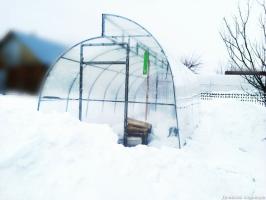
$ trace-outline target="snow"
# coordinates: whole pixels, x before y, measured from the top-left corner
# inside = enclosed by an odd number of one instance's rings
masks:
[[[229,75],[213,74],[209,74],[207,75],[201,75],[199,76],[200,90],[203,92],[232,92],[234,91],[238,93],[248,93],[246,92],[253,93],[257,91],[243,78],[243,77],[235,75]]]
[[[158,199],[167,200],[172,199],[193,200],[220,199],[230,196],[266,197],[266,156],[266,109],[261,106],[242,102],[217,100],[202,102],[201,107],[201,125],[181,150],[161,145],[156,147],[139,145],[133,148],[126,148],[121,145],[117,144],[117,136],[111,128],[107,125],[80,122],[66,113],[44,113],[36,111],[37,101],[35,97],[9,95],[0,97],[0,200],[37,200],[110,199],[137,199],[154,200]]]

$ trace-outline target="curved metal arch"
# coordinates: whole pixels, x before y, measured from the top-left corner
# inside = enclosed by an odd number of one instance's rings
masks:
[[[77,79],[79,75],[79,72],[78,72],[70,85],[70,87],[68,91],[67,100],[66,106],[66,110],[67,112],[68,108],[69,97],[74,84]],[[109,50],[101,54],[99,54],[91,59],[91,61],[92,61],[100,57],[101,56],[105,55],[111,52],[122,48],[117,48],[115,49]],[[111,65],[112,67],[112,64],[109,65],[99,73],[101,74],[107,70],[107,68],[108,70]],[[85,65],[85,67],[83,68],[85,68],[89,65]],[[115,60],[118,61],[122,59],[117,59],[119,60]]]
[[[137,88],[136,86],[136,89],[134,95],[134,101],[136,101],[136,97],[139,90],[142,85],[142,81]],[[154,74],[156,73],[158,72],[154,72]]]
[[[105,71],[109,69],[112,65],[111,63],[110,65],[109,65],[104,69],[100,72],[94,81],[88,93],[88,100],[92,92],[92,90],[97,81]],[[66,109],[64,110],[68,111],[69,97],[70,94],[74,84],[78,77],[79,73],[80,72],[78,72],[72,82],[68,91],[66,106]],[[112,49],[105,52],[96,56],[90,60],[92,61],[97,58],[98,58],[103,55],[105,55],[113,51],[121,49],[122,48],[115,48],[117,49]],[[87,102],[86,113],[86,117],[87,115],[88,107],[88,103],[90,102]],[[115,73],[117,73],[118,74],[124,71],[124,69],[121,70]],[[118,61],[126,58],[127,57],[123,57],[117,60],[115,61]],[[134,55],[129,58],[131,58],[135,57],[138,55]],[[88,66],[86,65],[84,68],[85,68]],[[133,64],[129,65],[132,66],[132,65]],[[132,77],[132,74],[131,75]]]
[[[166,64],[169,66],[170,66],[168,58],[166,55],[166,54],[163,48],[162,47],[162,46],[158,41],[153,35],[153,34],[141,25],[138,23],[130,19],[123,16],[115,15],[116,14],[103,13],[102,16],[102,21],[103,23],[104,19],[106,16],[119,18],[125,20],[134,24],[140,28],[144,31],[148,33],[147,36],[147,37],[151,37],[158,46],[159,47],[161,51],[160,51],[163,55],[165,58],[167,62]],[[102,30],[102,35],[104,38],[104,33]],[[107,36],[106,36],[107,38],[109,37]],[[134,38],[134,36],[131,37]],[[130,37],[129,35],[128,37]]]
[[[121,84],[118,89],[116,94],[115,101],[114,112],[116,109],[117,102],[116,102],[118,98],[118,96],[123,85],[124,84]],[[129,92],[131,88],[133,84],[134,83],[141,77],[136,77],[131,83],[129,86]]]
[[[96,83],[104,72],[112,66],[112,64],[109,65],[100,73],[98,75],[95,79],[91,87],[90,88],[89,92],[88,93],[88,99],[90,95],[91,95],[92,91],[93,88]],[[123,57],[115,61],[119,61],[126,58],[126,56]],[[121,70],[115,73],[117,73],[118,74],[123,72],[125,70]],[[136,56],[134,56],[129,57],[132,58]]]
[[[116,73],[114,77],[112,78],[107,87],[105,90],[103,99],[105,99],[106,95],[108,90],[112,84],[113,81],[118,77],[119,73]],[[138,61],[133,63],[129,66],[133,66],[142,62],[143,61]],[[125,68],[120,71],[121,72],[125,70],[125,69]],[[102,109],[103,109],[105,101],[104,103],[103,101],[103,105]],[[134,69],[134,72],[138,70],[140,69],[136,69],[135,71]],[[125,84],[120,84],[123,85]]]
[[[89,98],[89,97],[92,91],[93,87],[98,79],[100,78],[102,74],[112,66],[112,64],[109,65],[99,73],[92,85],[89,91],[88,100]],[[68,110],[69,96],[71,92],[73,86],[78,77],[79,73],[80,72],[78,72],[70,85],[70,87],[68,91],[67,99],[66,108],[65,110],[67,111]],[[113,51],[121,49],[121,46],[120,48],[112,49],[105,52],[96,56],[90,60],[92,61],[97,58],[98,58],[103,55],[105,55]],[[127,57],[123,57],[123,58],[116,60],[117,61],[121,60]],[[135,56],[131,56],[130,58],[135,57],[138,55],[133,55]],[[86,65],[84,68],[85,68],[88,66]],[[87,114],[87,110],[86,108],[86,112]],[[121,72],[124,70],[119,71]],[[117,73],[119,73],[118,71]],[[132,74],[131,75],[132,77]]]
[[[136,77],[131,83],[129,86],[129,92],[132,87],[134,82],[135,83],[137,80],[138,79],[143,77]],[[121,88],[122,88],[123,84],[121,84],[118,89],[116,95],[115,101],[117,101],[118,96]],[[137,88],[134,96],[136,96],[137,91],[140,87],[142,83],[143,82],[141,82],[139,87]],[[114,109],[115,111],[116,107],[117,102],[115,102],[115,105]],[[135,102],[136,97],[134,100]],[[135,69],[134,73],[136,71]],[[156,73],[158,72],[153,72]]]
[[[128,18],[121,16],[113,14],[104,13],[103,15],[102,13],[102,18],[105,18],[103,17],[108,16],[120,18],[128,21],[133,23],[134,24],[138,26],[142,29],[147,32],[150,37],[152,37],[152,38],[161,50],[161,52],[165,57],[171,73],[171,76],[173,76],[171,66],[170,68],[170,64],[167,56],[162,46],[158,41],[148,30],[138,23]],[[102,36],[104,36],[104,33],[102,33]],[[173,77],[172,79],[174,80]]]
[[[134,95],[134,101],[136,101],[137,95],[138,92],[142,85],[141,85],[143,83],[140,83],[140,84],[136,89],[135,91],[136,91]],[[173,79],[170,80],[173,84],[174,80]],[[174,98],[174,105],[176,105],[176,102]],[[156,72],[152,73],[154,74],[158,73]],[[173,91],[174,93],[174,89],[173,87]],[[158,76],[158,75],[157,74],[157,76]],[[172,78],[172,77],[171,76],[171,78]],[[160,82],[160,81],[159,80],[159,82]]]
[[[106,68],[106,70],[101,71],[95,79],[92,85],[89,90],[88,95],[88,100],[90,96],[92,92],[92,90],[94,87],[94,86],[101,76],[108,68],[112,66],[112,64],[108,65]],[[123,69],[119,71],[117,71],[115,76],[116,76],[125,70]],[[86,107],[87,105],[86,110],[86,117],[87,115],[88,109],[88,105],[89,101],[88,101]],[[115,60],[117,61],[121,60],[126,58],[127,57],[123,57],[123,58],[118,59],[120,60]],[[133,56],[130,58],[134,57],[136,56]],[[112,78],[111,81],[113,80]]]
[[[68,108],[69,96],[73,87],[73,86],[77,79],[79,75],[79,72],[78,72],[72,82],[70,87],[68,91],[67,99],[66,110],[67,112]],[[113,65],[111,64],[109,65],[100,72],[99,75],[98,75],[93,83],[92,87],[91,87],[92,89],[94,85],[98,78],[107,70]],[[92,59],[90,60],[93,61],[95,59],[99,57],[100,56],[96,56]],[[119,59],[115,61],[118,61],[124,59],[124,57],[123,58],[119,58]],[[89,98],[91,91],[91,89],[90,89],[88,98]],[[83,68],[85,68],[90,65],[87,65]],[[101,56],[104,55],[106,54],[101,54]],[[107,52],[105,53],[107,53],[111,52],[109,51]],[[114,48],[113,50],[115,50]]]
[[[138,26],[142,29],[147,32],[149,36],[153,37],[153,35],[146,29],[141,25],[138,23],[128,18],[121,16],[113,14],[105,13],[103,13],[102,16],[103,19],[105,16],[108,16],[120,18],[133,23],[134,24]],[[102,33],[102,36],[104,36],[104,30]]]
[[[113,14],[103,14],[102,17],[102,21],[106,15],[107,16],[108,16],[120,18],[131,22],[138,26],[148,33],[154,40],[160,48],[161,50],[161,51],[165,57],[167,62],[167,64],[169,67],[170,72],[173,82],[173,92],[175,103],[175,114],[177,126],[177,128],[179,127],[178,124],[178,116],[176,102],[176,93],[175,88],[174,79],[172,71],[168,58],[165,53],[164,50],[161,45],[155,37],[145,28],[138,23],[132,20],[125,17]],[[179,148],[181,148],[181,143],[179,134],[178,132]],[[104,36],[104,32],[102,32],[102,36]]]
[[[133,82],[138,79],[139,78],[143,78],[141,77],[136,77],[136,79],[134,79],[134,81],[133,80],[129,87],[130,90],[131,87]],[[136,91],[141,87],[142,82],[141,81],[139,87],[137,87]],[[118,87],[120,88],[124,85],[122,84]],[[157,73],[158,72],[154,72],[150,75]],[[117,100],[118,93],[117,92],[116,99]],[[134,93],[136,94],[137,92]],[[119,93],[119,90],[118,91]],[[135,99],[134,98],[134,100],[135,100]]]
[[[55,66],[61,58],[69,52],[74,48],[79,45],[85,42],[87,42],[93,40],[104,38],[105,37],[99,36],[95,37],[94,37],[87,39],[86,39],[74,45],[68,49],[66,50],[60,55],[58,57],[51,66],[46,73],[43,80],[40,88],[40,92],[39,94],[37,110],[39,111],[40,107],[40,104],[41,100],[44,87],[46,81],[51,72],[54,68]]]

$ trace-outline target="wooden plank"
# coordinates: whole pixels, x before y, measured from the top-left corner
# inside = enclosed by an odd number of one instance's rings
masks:
[[[137,128],[132,128],[128,129],[128,134],[131,135],[133,134],[138,135],[145,135],[149,133],[149,131],[148,130],[144,130]]]
[[[128,126],[128,133],[132,132],[136,132],[147,133],[149,129],[147,128],[136,127],[132,126]]]
[[[149,128],[147,129],[151,128],[151,124],[150,124],[146,122],[141,121],[130,118],[128,118],[128,125],[134,126],[142,128]]]
[[[141,144],[147,145],[148,141],[148,135],[151,131],[152,125],[146,122],[140,121],[141,120],[137,120],[130,118],[128,118],[127,135],[128,137],[132,137],[141,138]]]

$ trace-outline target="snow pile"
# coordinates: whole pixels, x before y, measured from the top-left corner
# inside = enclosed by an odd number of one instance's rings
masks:
[[[210,101],[202,104],[201,117],[201,125],[194,136],[182,150],[162,146],[158,148],[143,146],[138,146],[134,148],[125,148],[117,143],[117,136],[108,125],[102,125],[82,123],[67,114],[49,113],[40,113],[35,111],[36,100],[30,97],[0,96],[0,195],[0,200],[55,200],[62,199],[66,200],[109,199],[142,199],[149,200],[160,199],[165,200],[173,199],[192,200],[221,199],[225,196],[235,195],[258,196],[266,196],[266,155],[266,109],[260,106],[232,101]]]

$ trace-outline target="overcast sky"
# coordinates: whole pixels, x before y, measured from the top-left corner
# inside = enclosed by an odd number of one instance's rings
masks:
[[[13,29],[37,34],[36,35],[54,40],[70,45],[84,39],[99,35],[101,30],[101,13],[108,13],[121,15],[136,21],[149,30],[159,41],[165,49],[169,52],[169,56],[179,59],[183,56],[194,54],[195,55],[201,56],[205,71],[214,71],[220,64],[225,62],[225,49],[218,32],[222,29],[222,18],[232,16],[237,6],[237,0],[0,0],[0,5],[1,9],[0,16],[1,21],[0,32],[0,36],[3,36],[8,30]]]

